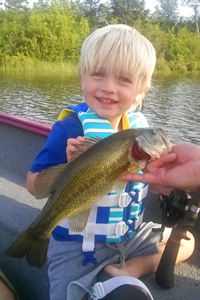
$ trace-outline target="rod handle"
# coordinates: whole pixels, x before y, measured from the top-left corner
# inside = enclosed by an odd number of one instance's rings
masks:
[[[176,242],[169,238],[162,256],[157,270],[155,275],[156,283],[165,288],[172,288],[174,285],[174,269],[176,260],[180,246],[180,242]]]

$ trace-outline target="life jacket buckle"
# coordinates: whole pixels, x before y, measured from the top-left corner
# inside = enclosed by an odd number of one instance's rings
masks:
[[[82,253],[85,257],[85,258],[82,263],[84,267],[87,263],[88,263],[90,262],[94,264],[95,265],[99,264],[98,263],[96,258],[92,256],[96,253],[96,249],[94,247],[94,250],[90,252],[84,252],[83,250],[81,251]]]
[[[116,228],[116,236],[120,236],[119,237],[124,235],[129,229],[129,226],[123,221],[121,221],[117,223]]]
[[[129,229],[130,230],[135,231],[135,222],[133,222],[134,218],[131,220],[129,220],[125,222]]]
[[[106,295],[106,291],[105,293],[104,287],[102,283],[103,282],[99,282],[95,284],[93,288],[93,294],[94,298],[92,299],[101,299],[105,297]]]
[[[122,192],[119,197],[119,207],[127,207],[132,200],[131,196],[126,192]]]

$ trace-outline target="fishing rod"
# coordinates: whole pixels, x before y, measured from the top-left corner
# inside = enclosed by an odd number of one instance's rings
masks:
[[[161,195],[160,196],[162,212],[162,227],[159,229],[154,229],[154,231],[161,231],[163,232],[166,226],[172,228],[172,230],[159,264],[155,277],[157,284],[165,288],[172,288],[174,285],[174,268],[180,245],[182,239],[190,240],[186,233],[190,228],[194,227],[194,224],[198,217],[198,214],[200,210],[200,197],[192,197],[184,191],[180,190],[173,190],[169,196]]]

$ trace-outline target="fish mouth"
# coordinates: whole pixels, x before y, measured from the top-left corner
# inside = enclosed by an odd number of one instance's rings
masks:
[[[147,135],[146,137],[142,135],[138,136],[134,144],[134,148],[133,153],[132,152],[133,157],[141,157],[140,160],[145,159],[150,162],[156,159],[159,159],[162,154],[169,153],[171,152],[171,144],[168,137],[167,136],[163,130],[159,128],[160,129],[153,130],[153,135],[150,136],[150,139]],[[136,147],[135,143],[136,144],[138,145]]]
[[[137,142],[135,142],[132,147],[131,154],[133,159],[137,161],[144,160],[150,160],[151,158],[151,156],[140,147]]]

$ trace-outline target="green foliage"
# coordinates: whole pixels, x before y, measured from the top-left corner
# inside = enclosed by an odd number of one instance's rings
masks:
[[[27,9],[28,1],[26,0],[5,0],[5,8],[8,9],[12,9],[16,11],[25,10]]]
[[[188,71],[200,71],[200,38],[193,32],[191,32],[184,27],[183,28],[175,26],[171,29],[165,30],[158,24],[151,20],[145,24],[140,21],[134,22],[134,27],[139,30],[142,34],[150,40],[155,48],[156,52],[157,59],[156,68],[156,72],[161,72],[168,73],[173,71],[174,72],[184,73]]]
[[[192,8],[194,13],[194,18],[196,30],[197,35],[199,36],[199,12],[200,4],[200,0],[181,0],[183,6],[184,5]]]
[[[46,12],[41,13],[37,11],[39,10],[34,10],[29,19],[29,25],[25,31],[25,35],[29,38],[28,42],[30,42],[29,47],[29,53],[26,53],[30,56],[41,60],[54,61],[78,61],[79,55],[80,47],[83,41],[89,33],[89,29],[87,21],[83,17],[77,20],[76,16],[69,11],[67,15],[63,10],[56,10],[50,9]]]
[[[127,24],[133,27],[133,23],[138,20],[145,20],[149,12],[149,10],[145,10],[145,1],[143,0],[111,0],[111,8],[112,12],[111,13],[113,17],[117,18],[118,22],[119,23],[123,24]]]
[[[97,29],[98,23],[98,14],[99,10],[100,0],[87,0],[82,3],[83,7],[83,16],[87,18],[89,22],[90,26],[92,29],[93,30]]]
[[[178,14],[179,16],[178,9],[178,0],[157,0],[158,4],[156,7],[156,15],[157,21],[162,23],[166,27],[171,27],[177,23],[178,19]]]
[[[73,12],[69,7],[67,2],[59,2],[61,3],[52,2],[50,5],[32,9],[25,12],[15,12],[14,10],[0,11],[0,24],[1,28],[0,37],[0,60],[1,64],[5,60],[7,56],[14,57],[19,57],[23,56],[31,58],[34,60],[53,61],[66,61],[77,62],[79,58],[81,45],[90,32],[88,21],[80,15]]]
[[[173,27],[168,27],[158,20],[156,14],[150,15],[145,6],[143,0],[114,0],[102,3],[98,0],[83,0],[84,2],[77,0],[72,1],[64,0],[39,0],[32,9],[20,10],[12,9],[0,10],[0,66],[4,68],[8,66],[15,68],[26,65],[30,68],[34,68],[51,63],[58,65],[63,62],[77,64],[79,59],[81,46],[85,38],[94,30],[107,24],[125,23],[136,28],[146,37],[150,40],[156,49],[157,57],[156,72],[163,72],[167,74],[172,71],[175,72],[200,71],[200,39],[193,29],[191,21],[183,19]]]
[[[169,62],[170,68],[173,71],[183,72],[194,70],[196,71],[199,70],[200,54],[199,50],[200,46],[200,40],[198,36],[194,33],[189,32],[186,28],[181,28],[176,35],[175,35],[172,27],[172,31],[168,31],[167,36],[167,47],[165,57],[166,61]]]

